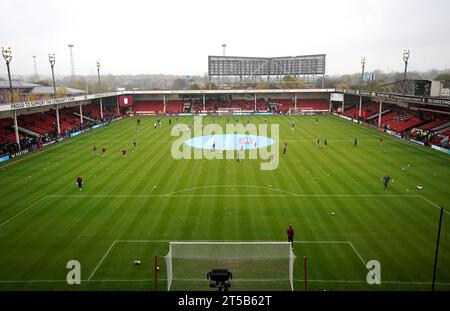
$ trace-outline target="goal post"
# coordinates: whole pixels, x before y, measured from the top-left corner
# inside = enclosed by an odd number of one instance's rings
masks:
[[[292,249],[292,244],[288,242],[169,242],[169,253],[165,256],[167,276],[167,290],[215,290],[209,287],[210,282],[207,278],[208,273],[215,269],[226,269],[232,274],[231,285],[231,290],[235,291],[262,290],[293,290],[295,256]]]

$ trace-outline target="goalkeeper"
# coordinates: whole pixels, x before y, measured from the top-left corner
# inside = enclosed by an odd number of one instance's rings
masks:
[[[292,225],[289,225],[287,230],[288,242],[290,242],[292,245],[293,248],[293,239],[295,234],[294,232],[294,228],[293,230]]]

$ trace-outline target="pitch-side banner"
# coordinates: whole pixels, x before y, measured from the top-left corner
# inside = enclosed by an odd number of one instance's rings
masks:
[[[119,106],[122,107],[128,107],[133,105],[133,97],[130,95],[126,95],[122,96],[119,96]]]

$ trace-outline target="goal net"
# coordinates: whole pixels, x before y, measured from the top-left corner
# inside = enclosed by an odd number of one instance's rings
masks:
[[[241,112],[242,111],[241,108],[218,108],[217,113],[220,115],[239,115]]]
[[[293,284],[294,264],[295,256],[293,252],[291,243],[287,242],[169,242],[169,253],[165,257],[167,272],[167,282],[168,290],[215,290],[215,288],[210,288],[207,274],[214,269],[226,269],[232,273],[231,286],[230,290],[280,290],[285,291],[294,289]]]
[[[312,114],[314,111],[312,107],[304,107],[300,108],[298,107],[296,108],[289,108],[289,115],[299,115]]]

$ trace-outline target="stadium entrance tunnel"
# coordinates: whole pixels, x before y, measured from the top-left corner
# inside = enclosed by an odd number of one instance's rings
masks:
[[[189,139],[185,142],[187,145],[195,148],[212,150],[213,149],[220,151],[231,150],[248,150],[261,148],[269,146],[273,144],[273,139],[263,136],[240,134],[226,134],[224,135],[212,135],[200,136]]]

